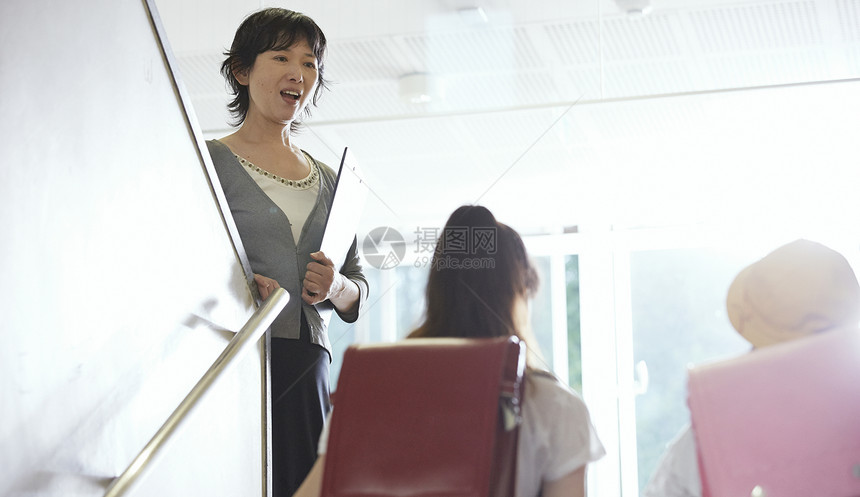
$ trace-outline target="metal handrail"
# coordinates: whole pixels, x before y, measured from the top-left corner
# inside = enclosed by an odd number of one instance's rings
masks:
[[[123,495],[147,468],[169,439],[179,425],[213,383],[236,358],[248,348],[256,343],[287,303],[290,295],[282,288],[278,288],[268,297],[231,341],[212,365],[122,474],[114,479],[103,497],[117,497]]]

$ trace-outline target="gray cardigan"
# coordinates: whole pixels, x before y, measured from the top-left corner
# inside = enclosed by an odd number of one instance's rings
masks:
[[[273,337],[298,339],[300,335],[300,312],[304,313],[308,325],[311,342],[323,346],[331,353],[331,344],[326,330],[333,310],[346,322],[355,322],[370,290],[361,268],[355,239],[339,272],[357,284],[360,294],[359,303],[351,313],[341,313],[328,301],[312,306],[304,303],[301,297],[301,287],[307,264],[314,260],[309,255],[320,248],[328,212],[331,206],[336,176],[331,168],[307,155],[316,163],[320,173],[320,185],[318,197],[303,227],[298,246],[293,238],[290,223],[285,213],[270,200],[226,145],[216,140],[208,140],[207,146],[253,272],[276,280],[291,296],[286,307],[274,321],[270,329]]]

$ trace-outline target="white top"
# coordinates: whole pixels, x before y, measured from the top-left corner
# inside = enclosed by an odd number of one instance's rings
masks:
[[[250,175],[267,196],[284,212],[290,222],[294,243],[298,244],[303,227],[317,199],[319,191],[319,173],[313,160],[307,159],[310,166],[310,171],[307,177],[301,180],[289,180],[268,172],[248,161],[237,154],[236,157],[242,165],[248,168]]]
[[[642,493],[642,497],[700,497],[702,492],[695,439],[691,428],[688,424],[672,442],[670,442],[655,471]]]
[[[526,379],[525,394],[518,446],[516,497],[535,497],[539,495],[542,482],[556,480],[605,455],[605,451],[590,420],[587,408],[579,395],[555,379],[541,374],[527,374]],[[318,449],[320,455],[325,454],[327,445],[329,423],[327,422],[320,438]]]
[[[587,407],[579,395],[554,378],[540,374],[528,374],[526,378],[525,397],[523,404],[523,422],[520,428],[517,468],[517,497],[533,497],[539,494],[542,482],[556,480],[605,455],[605,451],[591,422]]]

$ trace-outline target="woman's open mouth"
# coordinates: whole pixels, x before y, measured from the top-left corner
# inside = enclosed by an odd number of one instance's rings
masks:
[[[283,90],[279,93],[281,93],[282,97],[287,97],[292,99],[296,101],[298,101],[301,95],[297,92],[289,90]]]

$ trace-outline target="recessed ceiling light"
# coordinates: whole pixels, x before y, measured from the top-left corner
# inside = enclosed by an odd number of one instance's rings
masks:
[[[431,76],[425,73],[411,73],[399,77],[399,95],[402,100],[407,103],[418,104],[423,104],[431,102],[436,94],[435,81]]]
[[[471,7],[467,8],[462,8],[457,11],[462,21],[466,24],[472,26],[476,26],[483,25],[488,23],[488,18],[483,8],[479,7]]]
[[[651,0],[615,0],[618,8],[630,16],[643,16],[649,13],[652,9]]]

